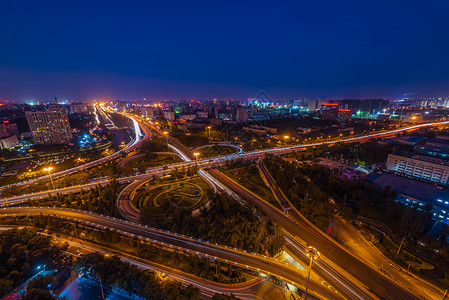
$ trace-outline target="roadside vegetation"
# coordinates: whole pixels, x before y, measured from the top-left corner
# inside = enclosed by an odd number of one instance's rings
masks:
[[[375,225],[384,231],[385,235],[375,231],[365,236],[371,241],[389,258],[394,261],[405,270],[410,266],[409,271],[428,279],[445,287],[449,287],[449,244],[445,241],[449,231],[444,231],[442,236],[436,240],[427,234],[432,225],[430,213],[431,206],[427,206],[421,210],[411,207],[407,207],[396,201],[396,192],[387,185],[382,189],[373,184],[359,180],[340,179],[337,171],[312,162],[289,162],[279,157],[266,157],[265,163],[279,186],[297,209],[306,217],[323,230],[327,230],[329,218],[340,217],[351,222],[356,218]],[[405,239],[400,254],[396,255],[401,239]]]
[[[204,257],[200,258],[196,254],[192,254],[181,251],[174,251],[173,248],[167,249],[161,246],[152,244],[143,240],[136,239],[135,237],[124,236],[110,229],[100,230],[90,228],[82,225],[63,222],[58,217],[39,215],[34,217],[22,217],[14,218],[8,217],[0,219],[1,224],[31,226],[38,228],[45,229],[71,237],[76,238],[113,249],[120,252],[136,256],[140,258],[191,274],[208,280],[226,284],[246,282],[247,278],[240,268],[235,266],[230,263],[224,263]]]
[[[67,194],[59,194],[56,196],[50,196],[41,200],[28,200],[28,206],[46,206],[71,208],[89,211],[98,213],[114,217],[121,217],[116,206],[116,199],[122,187],[116,180],[112,180],[108,185],[104,186],[97,185],[96,187],[77,193],[72,192]]]
[[[173,131],[175,132],[172,132],[171,136],[177,139],[181,143],[188,148],[194,148],[202,146],[209,144],[209,140],[207,136],[199,134],[186,134]]]
[[[41,235],[37,235],[34,230],[24,229],[14,229],[0,233],[0,298],[11,292],[14,288],[37,274],[44,265],[51,269],[54,260],[58,259],[62,252],[68,246],[65,244],[57,244],[53,242],[51,238]],[[43,278],[37,277],[34,280],[30,281],[26,292],[22,299],[58,299],[54,296],[48,291],[47,283],[44,287],[39,284]]]
[[[137,209],[148,208],[154,210],[154,212],[162,212],[166,207],[166,202],[170,202],[172,205],[182,209],[192,210],[205,204],[210,198],[212,194],[212,188],[205,180],[198,176],[185,179],[173,180],[162,180],[156,183],[154,180],[150,180],[137,189],[132,201]]]
[[[267,187],[259,173],[257,166],[253,162],[235,161],[227,161],[225,166],[220,168],[219,169],[232,179],[242,185],[246,188],[269,202],[274,206],[281,209],[280,203],[275,199],[271,190]]]
[[[359,142],[355,143],[339,143],[331,145],[322,145],[311,148],[307,148],[303,151],[287,155],[290,157],[294,157],[301,161],[308,160],[312,160],[313,158],[324,157],[336,160],[340,160],[342,155],[344,160],[349,164],[356,164],[360,166],[366,166],[381,162],[386,161],[388,154],[397,153],[411,153],[414,148],[406,145],[395,146],[391,145],[379,145],[376,139],[372,139],[362,143]]]
[[[199,299],[200,293],[199,289],[191,285],[182,288],[181,282],[165,278],[160,273],[149,270],[143,270],[135,266],[121,260],[116,256],[109,256],[100,254],[95,252],[83,255],[77,259],[74,265],[74,269],[86,275],[95,280],[101,279],[103,284],[126,292],[131,295],[136,295],[148,299],[178,299],[182,300]]]
[[[211,157],[229,155],[237,152],[237,149],[233,147],[229,146],[213,145],[214,146],[207,147],[197,150],[198,153],[200,153],[199,157],[202,158],[207,158]]]
[[[243,205],[239,203],[234,199],[223,193],[214,195],[211,199],[211,205],[209,210],[203,208],[199,216],[192,216],[191,212],[177,207],[166,201],[166,206],[162,210],[166,213],[156,213],[151,209],[145,208],[141,210],[141,222],[144,224],[195,237],[212,242],[266,255],[273,256],[279,253],[282,249],[284,242],[282,227],[272,218],[250,203]]]

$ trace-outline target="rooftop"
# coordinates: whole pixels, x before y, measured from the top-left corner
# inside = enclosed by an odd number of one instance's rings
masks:
[[[448,190],[437,187],[433,185],[418,181],[386,173],[375,172],[369,175],[363,180],[374,183],[382,187],[386,186],[387,184],[390,185],[392,190],[395,190],[399,193],[424,202],[437,206],[449,208],[449,192]],[[445,204],[446,201],[448,204]]]
[[[405,144],[414,145],[422,142],[426,139],[424,137],[418,136],[400,136],[402,137],[398,137],[382,140],[381,142],[388,144]]]

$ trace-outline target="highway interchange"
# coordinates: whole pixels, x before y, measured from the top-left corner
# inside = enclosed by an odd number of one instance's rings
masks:
[[[321,298],[337,299],[341,298],[356,299],[376,298],[366,290],[372,290],[388,299],[417,299],[422,298],[391,280],[379,272],[359,260],[314,226],[294,209],[292,215],[287,215],[282,211],[274,207],[220,173],[212,169],[209,173],[203,169],[222,164],[227,160],[239,158],[252,160],[262,157],[268,153],[278,154],[301,150],[306,147],[336,143],[337,139],[322,142],[256,151],[206,159],[198,160],[201,175],[217,189],[227,191],[236,197],[241,196],[245,199],[249,199],[276,218],[286,229],[286,250],[294,257],[304,260],[304,243],[317,247],[323,254],[325,258],[317,264],[314,271],[327,280],[327,285],[314,281],[310,284],[312,291]],[[0,211],[0,215],[35,215],[40,213],[57,216],[68,220],[81,223],[100,228],[111,228],[119,231],[123,234],[131,235],[153,243],[162,243],[171,247],[178,247],[179,251],[193,252],[226,261],[230,261],[245,268],[273,274],[280,278],[299,287],[304,287],[304,271],[278,262],[272,259],[219,245],[212,245],[204,241],[200,241],[179,235],[145,227],[133,222],[116,219],[88,212],[56,208],[26,207],[5,207]],[[146,174],[126,177],[117,179],[120,183],[136,182],[169,172],[173,168],[195,164],[187,151],[183,152],[175,146],[171,145],[172,149],[183,158],[185,162],[169,165],[166,171],[161,167],[149,169]],[[44,198],[50,193],[69,193],[95,186],[99,184],[104,185],[110,181],[106,179],[88,184],[69,187],[55,191],[49,191],[1,199],[0,204],[7,203],[11,205],[25,202],[29,199]],[[394,130],[338,140],[338,142],[349,142],[390,135],[427,126],[448,125],[448,121],[436,123],[417,125]],[[149,135],[144,123],[133,119],[144,131],[143,140],[136,128],[136,138],[132,144],[127,146],[126,151],[132,151]],[[267,176],[270,186],[275,188],[275,182]],[[274,188],[274,193],[277,198],[283,197],[282,193],[276,192]],[[85,165],[71,172],[89,168]],[[176,143],[170,139],[171,144]],[[283,199],[285,203],[289,199]]]

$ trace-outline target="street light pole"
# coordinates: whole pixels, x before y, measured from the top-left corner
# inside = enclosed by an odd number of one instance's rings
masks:
[[[317,250],[317,249],[311,246],[309,246],[306,250],[306,254],[310,259],[308,274],[307,279],[305,292],[304,299],[305,300],[307,299],[307,295],[309,282],[311,272],[312,264],[313,260],[316,259],[315,260],[319,258],[320,254]]]
[[[162,132],[164,133],[166,140],[166,145],[168,148],[168,132],[166,131]]]
[[[197,174],[199,170],[198,161],[198,157],[200,153],[196,152],[194,154],[196,162],[196,166],[197,172]]]
[[[404,237],[401,242],[399,247],[398,248],[396,255],[398,255],[400,251],[402,246],[405,239],[405,237]]]
[[[210,138],[211,131],[211,126],[207,126],[208,131],[208,135],[209,141],[210,143],[211,137]]]
[[[44,171],[48,171],[49,176],[52,184],[53,190],[56,190],[55,187],[51,174],[51,169],[52,171],[53,167],[47,167],[49,168],[44,168]]]

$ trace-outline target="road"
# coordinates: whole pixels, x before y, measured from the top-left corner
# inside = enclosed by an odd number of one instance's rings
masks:
[[[413,130],[429,126],[449,125],[449,121],[441,122],[410,126],[405,128],[384,132],[330,141],[323,141],[323,142],[292,146],[280,148],[274,148],[236,154],[232,154],[219,157],[200,159],[198,161],[198,165],[203,168],[216,166],[225,162],[225,161],[239,158],[247,160],[256,159],[262,157],[267,153],[278,154],[300,151],[305,148],[329,144],[333,144],[337,142],[351,142],[360,141],[376,137],[385,136],[409,130]],[[25,201],[29,198],[38,198],[44,195],[55,192],[53,191],[45,191],[43,192],[0,199],[0,204],[6,200],[10,203],[17,203]],[[169,168],[187,166],[193,164],[190,150],[189,150],[181,144],[184,151],[188,151],[188,155],[184,154],[181,149],[178,154],[185,160],[185,162],[168,165]],[[121,182],[128,182],[151,176],[154,172],[162,170],[162,167],[158,167],[147,170],[148,174],[132,176],[118,179]],[[134,121],[140,123],[145,133],[144,141],[149,136],[148,131],[143,123],[134,119]],[[79,166],[79,170],[93,166],[88,164],[95,163],[94,161],[85,165]],[[157,130],[158,133],[165,136],[161,131],[152,125],[153,130]],[[83,188],[87,188],[97,185],[87,184],[82,186]],[[179,144],[177,140],[170,137],[170,141]],[[16,185],[30,184],[30,182],[17,183]],[[106,179],[100,184],[107,184],[108,180]],[[139,145],[134,145],[134,148],[126,150],[129,151],[133,150]],[[115,157],[121,154],[115,153],[110,157],[114,156]],[[45,180],[48,176],[40,177],[40,178]],[[80,190],[81,186],[79,186],[76,191]],[[56,176],[55,172],[52,176]],[[68,172],[68,170],[62,172]]]
[[[147,125],[158,134],[161,136],[166,138],[168,144],[168,142],[169,142],[174,145],[177,149],[180,149],[181,153],[186,156],[191,160],[194,160],[195,158],[192,152],[175,138],[174,138],[163,132],[151,122],[146,122]]]
[[[380,270],[393,277],[396,283],[409,288],[415,294],[424,299],[442,297],[442,294],[434,287],[430,286],[424,282],[411,277],[402,270],[398,270],[390,266],[390,262],[384,257],[378,249],[372,246],[370,247],[367,241],[351,227],[345,225],[344,230],[339,230],[340,237],[350,238],[352,243],[358,239],[358,245],[356,250],[350,254],[357,253],[360,255],[354,256],[361,260],[375,270]],[[315,226],[296,209],[285,195],[278,187],[274,179],[271,175],[263,162],[263,159],[260,159],[257,164],[261,174],[268,183],[276,198],[280,202],[292,208],[288,210],[289,215],[296,223],[314,228],[319,233],[337,246],[341,245],[337,243],[335,238],[330,238]],[[347,248],[343,249],[348,253],[350,253]],[[342,223],[338,222],[336,224],[343,225]]]
[[[315,228],[307,220],[295,221],[286,216],[283,212],[268,204],[258,197],[222,174],[212,170],[212,174],[218,178],[215,183],[218,187],[224,183],[237,193],[248,199],[252,200],[258,205],[279,220],[293,236],[293,240],[299,237],[320,250],[326,258],[355,276],[366,285],[377,293],[389,299],[417,299],[410,292],[398,286],[377,271],[372,269],[350,254],[321,232]],[[25,215],[30,214],[38,214],[36,212],[53,210],[51,214],[56,214],[62,217],[75,218],[77,222],[87,222],[92,223],[94,219],[96,226],[113,228],[151,239],[156,239],[160,242],[166,239],[173,245],[191,251],[199,251],[208,255],[246,265],[250,268],[263,270],[284,278],[301,286],[304,274],[299,274],[297,270],[286,270],[284,265],[278,265],[272,260],[263,261],[254,260],[255,256],[250,255],[251,259],[245,254],[238,252],[214,248],[206,247],[204,242],[179,240],[179,235],[175,239],[168,233],[163,233],[141,228],[136,224],[117,221],[111,223],[112,218],[102,216],[91,219],[86,217],[96,215],[89,212],[72,212],[75,216],[69,217],[70,211],[62,211],[55,208],[33,208],[20,207],[16,208],[4,208],[7,212]],[[278,154],[301,150],[303,148],[335,143],[337,140],[317,143],[256,151],[234,155],[230,155],[208,159],[199,160],[198,163],[201,168],[222,164],[227,160],[236,158],[249,159],[259,158],[267,153]],[[338,140],[338,142],[352,142],[392,134],[406,130],[411,130],[427,126],[448,125],[449,121],[429,124],[417,125],[391,131]],[[329,288],[324,288],[322,283],[314,282],[312,288],[321,295],[326,295],[330,298],[348,297],[352,292],[353,287],[342,291],[345,295],[329,293]],[[121,182],[127,182],[150,177],[154,174],[165,174],[161,167],[152,169],[150,173],[118,179]],[[25,201],[31,197],[37,198],[47,196],[49,191],[30,195],[24,195],[8,199],[9,203]],[[108,180],[90,184],[58,190],[62,192],[78,191],[98,184],[107,184]],[[172,164],[169,168],[192,164],[191,157],[179,151],[187,162]],[[291,242],[290,249],[294,249]],[[0,203],[4,203],[4,198]]]
[[[148,140],[150,135],[148,130],[142,122],[136,120],[135,118],[128,116],[133,122],[133,125],[135,136],[126,146],[126,147],[110,155],[94,161],[76,167],[61,171],[50,174],[54,179],[63,176],[73,174],[80,171],[90,168],[103,163],[120,157],[121,153],[123,152],[127,153],[132,151],[139,147],[144,141]],[[40,180],[50,180],[49,175],[45,175],[34,179],[14,184],[16,186],[20,186],[27,185]],[[0,187],[0,191],[5,188],[9,186]]]
[[[293,237],[298,237],[304,241],[309,245],[316,247],[327,259],[337,265],[343,270],[355,277],[366,286],[378,294],[388,299],[399,299],[403,300],[412,299],[420,299],[409,290],[403,288],[376,270],[372,269],[362,261],[348,252],[328,236],[314,226],[306,219],[301,216],[290,217],[280,210],[265,201],[253,193],[218,171],[212,169],[211,173],[218,179],[244,198],[251,200],[258,206],[271,215],[275,217]],[[292,215],[294,210],[293,208],[288,214]]]
[[[322,262],[316,267],[318,271],[317,273],[329,283],[329,288],[335,288],[336,290],[341,291],[344,296],[351,299],[370,299],[371,297],[366,293],[344,277],[344,276],[334,270],[328,265]],[[140,211],[132,204],[131,200],[133,192],[146,181],[144,180],[139,180],[130,184],[122,190],[117,198],[117,206],[122,216],[126,219],[132,221],[138,221],[140,216]],[[308,261],[305,252],[305,247],[300,244],[287,233],[286,240],[287,245],[286,250],[287,252],[307,265]],[[218,181],[214,182],[221,190],[226,190],[229,194],[229,189]],[[204,173],[202,178],[206,178],[211,175],[204,170],[200,170]],[[234,194],[233,196],[237,198],[238,196]]]
[[[185,253],[190,254],[197,254],[201,256],[219,260],[225,263],[232,263],[237,266],[266,274],[272,275],[300,288],[304,288],[306,273],[304,269],[284,263],[272,258],[223,245],[214,244],[175,233],[148,227],[136,223],[110,217],[86,211],[52,207],[7,207],[0,209],[0,217],[13,216],[33,216],[42,214],[52,216],[56,216],[66,221],[79,223],[93,228],[102,229],[108,228],[116,231],[123,235],[130,236],[141,239],[142,242],[147,242]],[[309,287],[313,294],[321,298],[332,299],[344,299],[343,295],[333,290],[330,290],[328,286],[318,281],[311,281]]]
[[[120,252],[116,250],[101,246],[82,240],[75,239],[70,237],[55,235],[54,234],[40,233],[62,242],[67,242],[69,245],[67,252],[72,255],[77,256],[82,253],[83,254],[94,252],[117,255],[122,260],[146,270],[151,270],[166,274],[168,278],[179,281],[185,286],[191,284],[201,289],[201,299],[210,299],[216,293],[232,293],[242,299],[262,299],[256,296],[259,290],[266,285],[270,285],[272,290],[268,295],[283,295],[284,289],[265,278],[250,277],[247,282],[236,284],[222,284],[207,280],[191,274],[140,258],[135,256]]]

